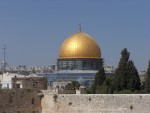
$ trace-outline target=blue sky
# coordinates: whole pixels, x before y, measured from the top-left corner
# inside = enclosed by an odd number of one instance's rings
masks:
[[[4,48],[3,47],[4,42],[7,46],[7,52],[6,56],[8,64],[13,66],[24,65],[31,66],[35,65],[39,66],[44,65],[46,66],[57,63],[56,62],[58,55],[59,48],[64,39],[72,34],[77,32],[79,23],[83,24],[82,25],[82,31],[92,36],[97,42],[100,46],[102,52],[102,56],[106,64],[110,64],[116,67],[120,58],[120,53],[123,48],[127,48],[131,53],[130,57],[134,62],[136,66],[139,70],[147,69],[148,61],[150,58],[150,50],[149,52],[150,44],[150,1],[148,0],[0,0],[0,48]],[[0,49],[0,61],[2,61],[3,54],[2,53],[2,49]]]

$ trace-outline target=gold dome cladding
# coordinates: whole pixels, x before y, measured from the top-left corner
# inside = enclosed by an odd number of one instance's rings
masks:
[[[78,32],[74,34],[67,38],[62,44],[60,48],[59,54],[59,58],[57,59],[64,59],[79,58],[93,58],[100,59],[101,57],[101,52],[99,47],[95,40],[90,36],[82,32]]]

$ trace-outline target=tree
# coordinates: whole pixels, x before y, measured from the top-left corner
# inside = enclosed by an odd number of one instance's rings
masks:
[[[113,88],[114,76],[107,76],[103,83],[104,84],[102,84],[99,86],[97,86],[96,91],[96,93],[101,94],[112,94],[113,92]]]
[[[145,86],[145,91],[146,93],[150,93],[150,60],[149,63],[146,75]]]
[[[66,90],[72,90],[79,89],[80,85],[81,84],[77,81],[72,81],[72,83],[68,83],[65,87]]]
[[[121,56],[120,61],[118,67],[115,72],[116,76],[114,83],[114,88],[116,93],[118,90],[118,92],[122,91],[121,92],[123,91],[124,92],[129,91],[133,92],[137,90],[138,91],[140,90],[141,84],[140,78],[137,70],[132,60],[129,60],[129,58],[130,54],[126,48],[121,51]],[[125,91],[123,90],[127,90]]]
[[[95,87],[93,83],[92,86],[86,89],[88,90],[86,91],[88,95],[89,94],[95,94]]]
[[[129,81],[127,76],[128,76],[127,64],[129,59],[130,54],[126,48],[124,48],[121,52],[121,57],[119,62],[118,67],[115,72],[116,76],[115,78],[114,85],[115,90],[119,91],[123,90],[127,88],[127,85],[128,81]]]
[[[79,89],[80,85],[81,84],[77,81],[72,81],[72,87],[75,89]]]
[[[140,78],[137,70],[135,66],[134,65],[133,61],[131,59],[128,63],[127,68],[128,66],[128,74],[127,78],[128,76],[127,80],[129,80],[128,83],[128,89],[132,91],[139,90],[140,90],[141,84]]]
[[[95,91],[93,92],[96,92],[97,88],[101,85],[102,85],[106,78],[105,71],[103,67],[103,65],[96,74],[94,82],[94,86],[93,86]]]
[[[103,93],[107,94],[118,93],[122,93],[129,94],[134,92],[135,93],[139,93],[139,92],[141,88],[141,83],[139,75],[137,70],[135,66],[133,61],[129,59],[130,54],[126,48],[124,48],[121,52],[121,56],[117,69],[115,71],[115,76],[107,76],[106,78],[105,72],[103,67],[99,70],[95,77],[94,84],[94,88],[96,93]],[[149,67],[149,89],[150,87],[150,65]]]

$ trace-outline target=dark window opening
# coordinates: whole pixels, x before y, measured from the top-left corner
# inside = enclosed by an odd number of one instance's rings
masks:
[[[37,87],[37,83],[33,83],[33,88],[36,88]]]
[[[31,103],[34,104],[35,103],[34,98],[32,98]]]

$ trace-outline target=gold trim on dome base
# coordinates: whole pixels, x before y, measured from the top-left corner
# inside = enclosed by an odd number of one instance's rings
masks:
[[[64,59],[79,58],[89,58],[100,59],[101,57],[101,52],[99,47],[95,40],[90,36],[82,32],[78,32],[74,34],[67,38],[62,44],[60,48],[59,54],[59,58],[57,59]]]

